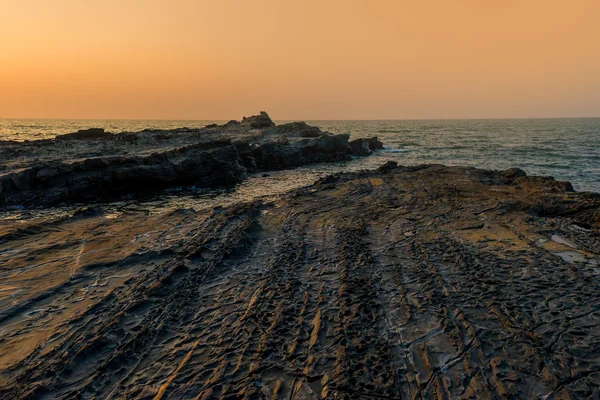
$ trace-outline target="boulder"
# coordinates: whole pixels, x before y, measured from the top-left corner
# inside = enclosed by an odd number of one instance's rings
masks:
[[[369,141],[368,143],[367,139],[359,138],[361,139],[356,139],[349,142],[349,144],[351,148],[351,154],[357,156],[367,156],[372,154],[372,151],[369,146]]]
[[[388,173],[392,171],[393,170],[398,168],[398,166],[397,162],[393,161],[388,161],[376,169],[378,170],[377,171],[381,173]]]
[[[383,149],[383,142],[381,142],[376,136],[365,140],[369,141],[368,142],[369,149],[375,151],[373,150],[378,150]]]
[[[373,151],[383,148],[383,142],[379,141],[377,137],[367,139],[363,138],[356,139],[349,142],[351,149],[351,154],[357,156],[366,156],[371,155]]]

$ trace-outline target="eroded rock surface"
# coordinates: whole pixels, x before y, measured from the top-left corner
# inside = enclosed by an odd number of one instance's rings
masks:
[[[249,399],[359,398],[430,399],[467,398],[600,398],[600,196],[570,191],[569,185],[547,178],[527,177],[519,170],[497,172],[458,167],[426,166],[408,168],[390,164],[384,171],[331,176],[306,189],[295,191],[273,204],[252,203],[211,211],[180,210],[166,213],[112,212],[101,206],[49,221],[4,222],[0,229],[0,349],[0,398],[123,398],[184,399],[232,398]]]
[[[381,148],[381,142],[374,138],[364,140],[367,152],[363,147],[348,143],[349,135],[334,135],[303,123],[293,123],[276,126],[265,112],[257,116],[245,118],[240,122],[234,121],[221,126],[211,125],[201,129],[146,130],[138,133],[123,133],[114,135],[101,129],[89,129],[47,140],[22,143],[3,143],[0,147],[0,208],[12,206],[32,207],[62,204],[113,200],[125,195],[132,195],[182,185],[204,188],[232,185],[245,179],[246,173],[296,167],[311,163],[347,160],[353,155],[362,156],[369,155],[372,149]]]

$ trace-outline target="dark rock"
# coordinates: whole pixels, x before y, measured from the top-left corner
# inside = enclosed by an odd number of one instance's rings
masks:
[[[349,142],[349,144],[351,148],[351,154],[357,156],[367,156],[373,153],[370,149],[368,141],[366,139],[360,138],[361,139],[356,139]]]
[[[387,161],[386,163],[377,168],[377,171],[383,173],[387,173],[392,171],[393,170],[398,168],[398,166],[397,162],[393,161]]]
[[[104,128],[89,128],[91,129],[78,130],[78,132],[56,136],[56,140],[63,140],[84,139],[98,139],[109,138],[113,137],[113,134],[109,132],[105,132]]]
[[[512,184],[518,178],[525,177],[526,175],[525,171],[522,170],[518,168],[511,168],[506,170],[498,172],[498,175],[504,184]]]
[[[33,167],[0,179],[0,197],[6,202],[14,204],[21,201],[25,204],[55,205],[64,202],[68,203],[107,200],[123,194],[145,192],[177,185],[197,185],[201,187],[210,187],[234,184],[244,179],[247,170],[240,164],[235,148],[230,145],[207,150],[203,144],[147,156],[123,157],[105,157],[89,159],[68,164],[60,163],[41,167]]]
[[[285,139],[268,141],[256,146],[251,146],[247,143],[236,144],[239,153],[242,158],[244,166],[250,170],[260,171],[261,170],[277,170],[296,167],[311,163],[340,161],[349,159],[350,148],[348,144],[348,135],[335,135],[326,134],[315,138],[306,138],[298,140],[291,140]]]
[[[103,208],[99,206],[94,206],[90,207],[86,207],[81,209],[79,209],[73,213],[74,218],[75,217],[92,217],[101,215],[105,214],[105,212]]]
[[[375,151],[373,150],[378,150],[383,149],[383,142],[381,142],[376,136],[365,140],[367,140],[368,141],[369,149]]]
[[[253,128],[263,128],[274,127],[275,123],[271,119],[265,111],[261,111],[259,115],[248,117],[244,117],[241,122],[242,125],[249,125]]]
[[[269,131],[269,133],[277,135],[286,134],[290,136],[302,137],[307,138],[315,137],[319,137],[325,134],[320,128],[306,124],[305,122],[293,122],[281,125],[280,125]]]
[[[234,127],[240,125],[240,122],[235,120],[231,120],[224,124],[224,127]]]
[[[287,124],[277,127],[266,113],[262,112],[257,116],[244,118],[242,122],[232,121],[222,126],[212,126],[211,130],[187,128],[164,130],[151,129],[133,133],[121,133],[114,136],[99,129],[80,131],[74,134],[64,135],[61,139],[90,139],[83,142],[63,140],[37,141],[27,144],[8,145],[0,147],[0,160],[13,160],[0,164],[3,170],[0,176],[0,207],[23,203],[27,207],[115,200],[127,196],[176,187],[192,186],[200,189],[231,185],[243,181],[248,171],[268,171],[296,167],[312,163],[348,160],[356,152],[348,142],[349,134],[333,135],[303,122]],[[365,150],[378,144],[371,139],[358,141]],[[95,137],[101,139],[112,137],[111,141],[91,140]]]
[[[359,156],[366,156],[371,155],[374,150],[380,149],[383,147],[383,143],[379,141],[377,137],[374,137],[369,139],[361,138],[350,141],[349,143],[352,150],[351,151],[352,155]]]

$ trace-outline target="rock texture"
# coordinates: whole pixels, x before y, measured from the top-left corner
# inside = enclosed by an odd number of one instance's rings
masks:
[[[407,399],[600,398],[600,195],[571,192],[569,185],[548,178],[528,177],[519,170],[496,172],[463,167],[423,166],[410,168],[389,164],[382,171],[331,176],[305,189],[295,191],[273,204],[252,203],[208,211],[179,210],[172,212],[117,211],[106,205],[44,221],[6,221],[0,228],[0,332],[0,398],[290,399],[321,398]]]
[[[348,144],[349,135],[334,135],[303,123],[295,123],[276,126],[264,111],[257,116],[244,118],[241,123],[234,121],[221,126],[211,125],[201,129],[182,128],[166,131],[147,130],[135,133],[110,134],[101,129],[91,129],[56,137],[60,140],[23,143],[4,143],[0,148],[0,206],[49,206],[66,203],[114,200],[124,195],[132,195],[175,186],[187,185],[199,187],[213,187],[231,185],[243,180],[248,172],[290,168],[312,163],[346,160],[353,155],[365,156],[382,144],[375,138],[364,141],[364,145]]]

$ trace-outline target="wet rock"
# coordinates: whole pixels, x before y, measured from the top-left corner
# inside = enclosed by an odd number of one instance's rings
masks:
[[[378,139],[378,137],[373,137],[368,139],[367,139],[370,151],[371,150],[378,150],[383,149],[383,142]]]
[[[378,172],[385,173],[391,172],[393,170],[398,168],[398,166],[397,162],[393,161],[388,161],[379,167],[377,169]]]
[[[372,152],[366,139],[357,139],[349,142],[351,148],[351,152],[353,155],[360,156],[367,156],[371,154]]]
[[[366,156],[371,155],[373,151],[383,148],[383,142],[379,141],[377,137],[374,137],[369,139],[365,139],[361,138],[350,141],[349,143],[351,150],[352,155],[359,156]]]

